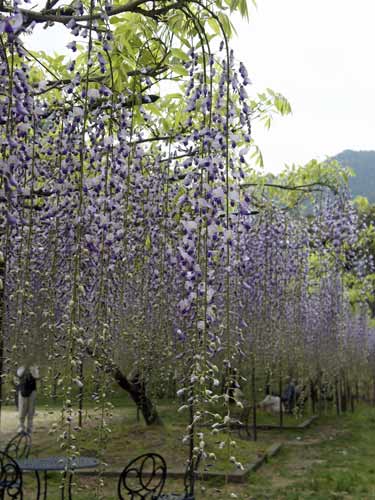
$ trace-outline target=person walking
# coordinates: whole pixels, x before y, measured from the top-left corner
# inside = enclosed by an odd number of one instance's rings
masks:
[[[18,403],[19,425],[18,433],[25,432],[31,435],[33,427],[33,420],[35,412],[36,394],[36,381],[40,378],[39,369],[36,365],[27,366],[22,366],[17,369],[17,376],[19,380],[18,389]],[[27,425],[25,428],[25,421],[27,417]]]

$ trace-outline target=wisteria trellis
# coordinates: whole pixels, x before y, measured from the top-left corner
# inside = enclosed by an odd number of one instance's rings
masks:
[[[8,373],[29,351],[40,357],[52,380],[56,373],[63,398],[60,441],[70,455],[77,451],[74,437],[78,417],[75,396],[91,383],[85,371],[98,381],[94,396],[103,411],[99,430],[104,450],[110,408],[107,385],[119,366],[125,370],[133,366],[150,395],[176,390],[191,410],[192,420],[188,429],[192,448],[196,422],[211,416],[214,433],[220,423],[230,423],[231,404],[227,393],[233,366],[241,369],[245,379],[255,367],[281,376],[293,372],[307,380],[324,371],[335,379],[343,372],[357,381],[361,376],[353,366],[367,367],[370,335],[363,306],[355,316],[348,304],[343,277],[350,247],[359,239],[356,215],[341,185],[335,194],[323,188],[310,215],[285,210],[259,190],[246,184],[251,136],[250,121],[252,110],[246,90],[250,83],[245,66],[236,64],[225,39],[214,55],[199,16],[221,21],[217,14],[198,2],[184,2],[179,9],[195,28],[192,46],[183,61],[184,106],[176,126],[169,125],[167,137],[154,132],[165,127],[165,111],[147,91],[154,86],[158,75],[149,67],[136,67],[131,85],[121,92],[116,89],[111,53],[114,42],[109,20],[114,7],[90,2],[89,6],[77,2],[70,12],[43,12],[44,16],[65,16],[64,22],[74,35],[87,39],[86,64],[79,66],[77,42],[69,43],[73,59],[68,65],[69,79],[50,81],[47,67],[36,74],[36,57],[27,51],[20,35],[38,21],[16,3],[3,11],[0,23],[1,46],[0,123],[1,151],[1,246],[6,265],[3,284],[2,337],[2,373]],[[351,255],[351,266],[362,272],[367,264]],[[222,404],[222,415],[212,411],[212,403]],[[194,451],[206,446],[202,436]],[[229,439],[227,447],[234,463],[242,467],[232,455]],[[170,4],[165,12],[178,8]]]

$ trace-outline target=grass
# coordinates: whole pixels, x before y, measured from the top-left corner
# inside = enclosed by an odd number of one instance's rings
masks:
[[[164,456],[171,469],[184,472],[188,455],[188,442],[183,442],[182,438],[186,433],[186,415],[177,412],[177,407],[170,404],[157,406],[164,423],[163,427],[146,426],[141,422],[137,422],[135,408],[127,406],[115,409],[109,423],[111,432],[106,441],[106,447],[103,458],[112,470],[121,470],[127,462],[136,456],[148,452],[157,452]],[[246,464],[255,460],[273,441],[271,434],[265,435],[265,439],[257,442],[239,439],[238,432],[234,430],[229,439],[235,442],[229,451],[226,445],[220,449],[220,443],[225,443],[229,440],[228,435],[223,432],[213,435],[208,428],[203,428],[199,430],[206,444],[206,450],[210,453],[215,453],[217,460],[204,463],[207,470],[219,472],[230,473],[235,470],[234,466],[228,461],[229,455],[234,455],[239,462]],[[39,410],[35,421],[33,437],[33,456],[60,455],[61,451],[57,438],[61,431],[58,426],[55,432],[51,432],[52,424],[59,420],[59,412],[51,409],[47,411]],[[84,417],[82,430],[76,434],[76,445],[83,455],[96,456],[99,447],[97,427],[100,419],[91,408]],[[15,411],[10,409],[10,413],[16,418]]]
[[[294,442],[290,436],[283,451],[272,463],[257,474],[249,484],[254,498],[260,499],[267,498],[285,500],[320,499],[324,500],[337,499],[369,500],[375,498],[375,408],[361,408],[354,414],[349,414],[338,418],[333,416],[321,418],[318,423],[305,433],[300,441]]]
[[[177,412],[177,406],[160,402],[158,409],[164,423],[162,427],[147,427],[142,422],[138,422],[134,405],[115,408],[109,423],[111,432],[106,438],[104,454],[100,458],[109,465],[106,470],[114,471],[118,474],[131,459],[146,452],[158,452],[164,457],[170,470],[184,473],[189,452],[188,442],[183,443],[182,436],[186,434],[187,418],[186,414]],[[274,440],[269,433],[264,440],[256,442],[239,439],[237,431],[229,436],[223,432],[213,435],[208,428],[201,428],[201,439],[205,439],[207,452],[216,454],[216,460],[203,461],[201,470],[230,474],[238,469],[229,460],[229,456],[235,456],[237,460],[245,465],[256,460]],[[43,405],[39,404],[34,424],[32,455],[38,457],[65,455],[57,438],[61,432],[59,425],[54,432],[52,426],[61,419],[60,413],[55,406],[48,405],[48,409],[43,409]],[[82,455],[97,456],[100,446],[97,427],[100,421],[100,416],[91,405],[85,413],[82,430],[76,433],[76,445]],[[1,442],[5,444],[14,433],[17,427],[17,415],[14,407],[7,407],[3,413]],[[93,498],[93,489],[98,482],[96,478],[83,478],[77,474],[75,491],[79,493],[78,499]],[[49,493],[48,498],[57,498],[61,478],[59,474],[49,474],[49,489],[55,493]],[[115,489],[117,479],[104,478],[105,485],[105,498],[112,498],[109,488]],[[184,482],[180,479],[170,484],[175,491],[181,491]],[[35,487],[32,477],[25,475],[27,491]],[[235,442],[229,448],[227,444],[228,440]],[[220,448],[220,443],[225,443],[224,447]]]
[[[239,439],[237,433],[232,434],[237,446],[229,452],[245,464],[251,462],[275,441],[284,441],[284,446],[281,452],[255,474],[251,475],[244,484],[225,484],[223,478],[197,482],[197,500],[205,499],[228,500],[233,497],[242,500],[302,500],[306,499],[325,500],[336,499],[375,500],[375,408],[361,407],[355,413],[340,417],[332,416],[321,417],[311,428],[303,431],[277,430],[259,432],[259,441],[256,443]],[[111,425],[112,430],[104,457],[111,468],[120,470],[129,460],[146,451],[157,451],[164,456],[170,469],[183,469],[188,450],[181,440],[186,424],[184,415],[177,413],[175,407],[162,403],[158,407],[165,423],[164,428],[148,428],[136,421],[136,414],[133,407],[125,406],[115,409]],[[35,422],[35,433],[33,437],[33,455],[62,454],[54,435],[47,432],[53,422],[59,416],[57,411],[44,412],[40,410]],[[213,437],[206,428],[201,431],[205,433],[208,451],[214,451],[218,458],[210,469],[230,473],[234,468],[227,460],[228,452],[226,448],[218,451],[218,442],[225,439],[223,432]],[[95,438],[95,415],[92,409],[88,413],[84,428],[78,435],[83,453],[90,455],[97,453]],[[98,486],[98,479],[77,474],[73,497],[77,500],[92,500],[97,497],[95,491]],[[102,498],[109,500],[116,499],[117,477],[103,477]],[[2,443],[16,426],[15,412],[7,409],[2,419]],[[59,498],[60,474],[50,474],[48,483],[50,493],[48,499],[54,500]],[[167,479],[165,491],[183,492],[182,480]],[[31,498],[35,487],[34,477],[26,474],[26,498]],[[267,422],[262,416],[261,422]]]

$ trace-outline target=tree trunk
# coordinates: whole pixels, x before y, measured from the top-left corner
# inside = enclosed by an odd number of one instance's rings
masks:
[[[163,423],[157,412],[156,408],[146,394],[146,390],[145,383],[136,371],[130,380],[115,363],[111,362],[105,369],[107,372],[112,374],[118,385],[128,393],[136,405],[137,406],[137,410],[141,412],[144,418],[146,425],[163,425]],[[87,347],[86,351],[91,357],[96,358],[96,355],[91,347]],[[101,355],[105,356],[109,359],[104,350]]]
[[[141,378],[136,374],[130,381],[117,366],[113,366],[112,372],[115,379],[119,386],[129,394],[142,414],[147,425],[163,425],[162,421],[157,412],[156,408],[148,397],[146,393],[145,385]]]

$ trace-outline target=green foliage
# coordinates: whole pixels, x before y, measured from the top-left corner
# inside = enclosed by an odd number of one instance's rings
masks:
[[[357,208],[360,212],[364,212],[368,210],[370,205],[368,200],[366,197],[362,196],[358,196],[354,198],[354,203]]]
[[[249,19],[249,15],[247,3],[247,0],[225,0],[225,3],[230,7],[230,11],[233,12],[238,10],[242,16],[246,18],[247,20]],[[252,0],[253,5],[256,6],[256,1]]]
[[[353,197],[360,196],[367,197],[371,203],[375,203],[375,151],[358,151],[346,150],[333,157],[344,166],[350,166],[355,174],[349,181],[349,186]]]
[[[268,88],[263,92],[257,93],[255,97],[250,101],[250,105],[253,112],[253,117],[260,120],[267,130],[271,127],[272,121],[274,116],[277,115],[285,116],[291,114],[292,109],[290,104],[286,97],[279,93]]]
[[[342,188],[346,186],[351,170],[342,167],[336,162],[320,162],[316,160],[312,160],[304,166],[290,165],[292,166],[286,166],[280,174],[274,175],[269,173],[260,175],[249,173],[245,180],[245,184],[256,184],[262,195],[267,193],[267,196],[273,203],[290,209],[297,208],[303,213],[308,213],[310,204],[317,200],[320,196],[329,192],[336,193]],[[262,165],[262,158],[258,159],[258,155],[261,155],[259,148],[253,144],[253,155],[258,165]]]
[[[369,203],[369,201],[364,196],[357,196],[353,201],[358,213],[361,228],[359,234],[358,242],[354,250],[362,255],[370,256],[375,262],[375,205]],[[357,303],[364,300],[369,304],[371,312],[371,316],[375,318],[375,298],[374,294],[375,288],[375,275],[372,270],[359,279],[349,273],[346,277],[346,282],[348,287],[351,304],[355,307]]]

